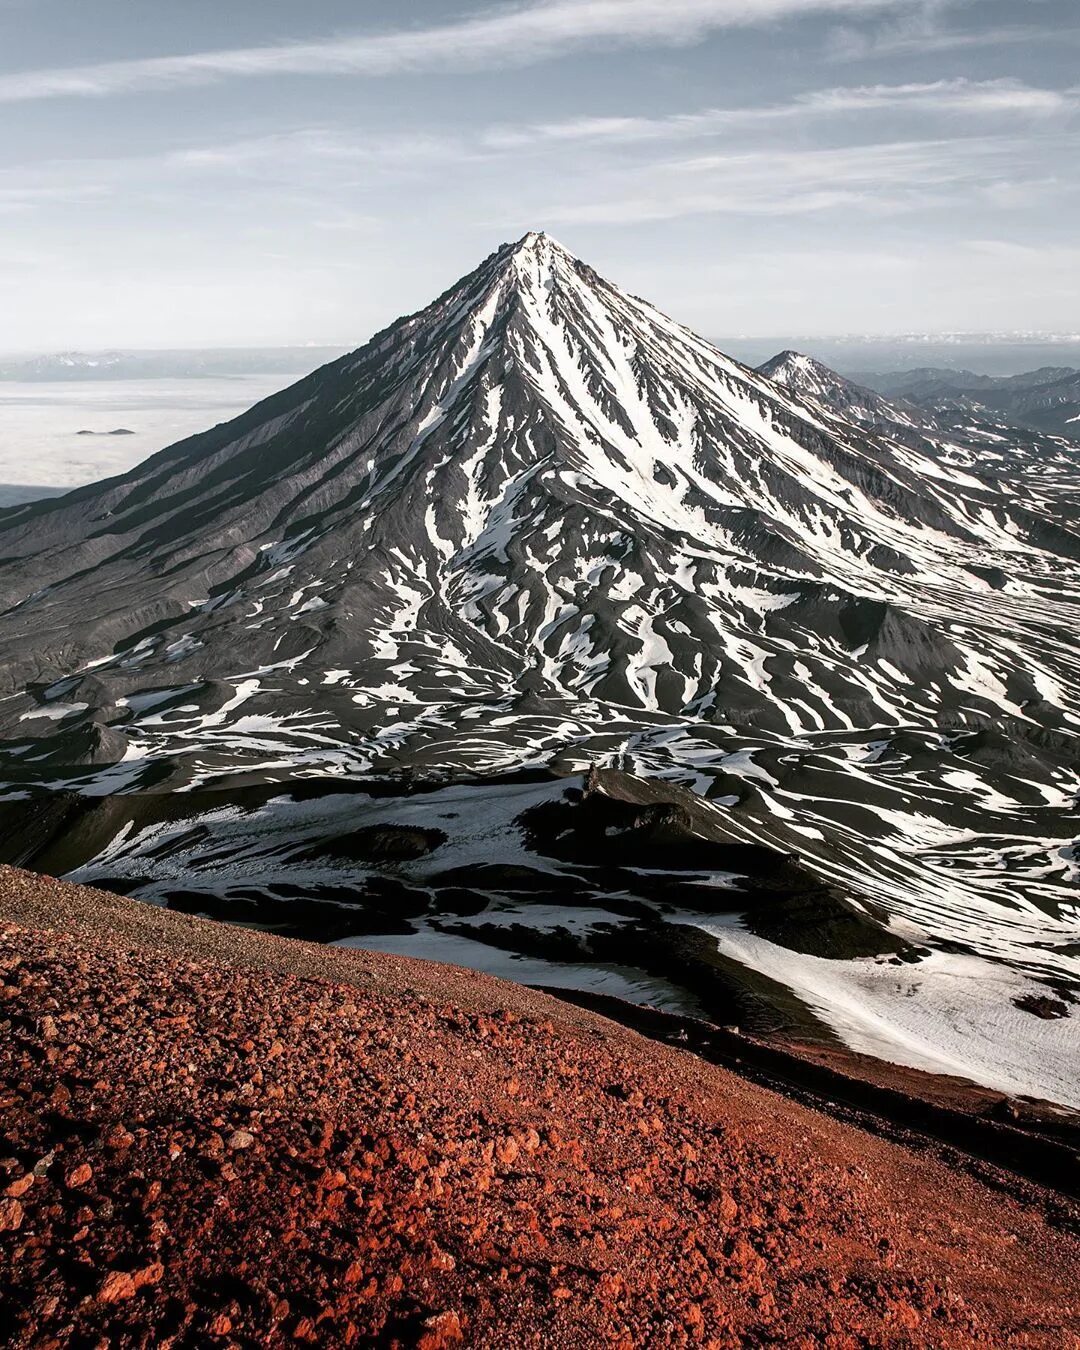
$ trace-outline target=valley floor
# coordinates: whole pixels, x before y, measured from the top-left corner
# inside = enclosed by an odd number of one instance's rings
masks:
[[[937,1157],[912,1151],[585,1010],[475,972],[359,950],[320,947],[210,922],[4,867],[0,887],[0,1338],[13,1345],[238,1346],[392,1344],[429,1346],[742,1345],[1080,1346],[1080,1215],[1067,1199],[1030,1187],[1006,1192]]]

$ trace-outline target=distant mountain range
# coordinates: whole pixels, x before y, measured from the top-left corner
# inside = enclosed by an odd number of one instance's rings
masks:
[[[925,370],[939,371],[944,376],[967,379],[966,363],[990,376],[1011,377],[1019,371],[1053,368],[1070,371],[1080,367],[1080,334],[938,334],[819,336],[756,338],[738,336],[715,339],[716,345],[750,365],[759,365],[783,348],[807,352],[828,366],[876,389],[878,380]],[[0,382],[56,382],[143,379],[194,379],[277,373],[300,375],[345,353],[345,347],[306,345],[285,347],[80,351],[0,355]]]
[[[316,365],[340,355],[342,347],[305,347],[291,348],[239,348],[141,351],[69,352],[0,359],[0,381],[36,382],[228,377],[252,374],[304,374]]]
[[[865,371],[853,378],[888,397],[899,398],[935,412],[972,412],[1033,430],[1080,438],[1080,370],[1069,367],[1045,367],[1018,375],[994,377],[961,370],[931,367],[880,374]]]

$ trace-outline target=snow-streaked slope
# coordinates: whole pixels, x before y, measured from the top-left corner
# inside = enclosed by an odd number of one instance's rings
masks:
[[[162,751],[163,714],[125,718],[114,697],[213,677],[189,723],[167,737],[190,761],[204,745],[223,766],[260,760],[259,735],[311,742],[329,723],[346,723],[361,766],[377,765],[400,739],[383,705],[398,705],[403,736],[426,738],[417,723],[443,707],[483,706],[513,690],[537,700],[595,700],[589,724],[627,715],[697,716],[789,735],[1005,714],[1073,728],[1076,651],[1068,631],[1077,596],[1076,539],[971,475],[835,416],[739,365],[647,305],[609,285],[543,235],[503,249],[431,307],[232,423],[169,449],[123,479],[1,516],[4,674],[8,691],[70,673],[94,720],[121,721],[137,754]],[[12,721],[29,709],[18,697],[4,707]]]
[[[191,796],[188,812],[173,806],[164,819],[134,820],[72,875],[76,880],[130,890],[151,901],[264,924],[306,918],[306,933],[472,965],[521,979],[570,985],[691,1011],[695,1002],[670,966],[650,966],[648,953],[663,943],[664,923],[694,926],[713,936],[721,957],[792,991],[804,1008],[854,1050],[937,1072],[957,1074],[994,1088],[1080,1106],[1075,1017],[1038,1018],[1024,1004],[1050,994],[1059,1008],[1080,979],[1077,911],[1015,902],[1015,879],[1004,872],[995,891],[966,885],[940,868],[933,892],[896,862],[931,815],[900,818],[879,804],[883,854],[891,861],[864,891],[857,871],[845,872],[842,855],[799,850],[804,861],[839,880],[839,894],[862,898],[862,912],[881,925],[879,946],[869,937],[864,954],[842,957],[828,937],[784,946],[760,931],[762,910],[779,891],[748,892],[744,857],[736,849],[696,860],[697,871],[669,870],[672,859],[659,848],[643,869],[632,823],[586,832],[588,851],[553,857],[574,825],[569,800],[580,798],[585,781],[575,776],[458,784],[407,793],[344,791],[309,798],[285,793],[260,805],[211,807]],[[812,832],[822,841],[835,830],[825,803],[808,804],[773,782],[776,762],[747,758],[742,770],[770,786],[775,823],[794,822],[792,834],[766,830],[758,836],[768,843],[804,845]],[[752,799],[739,806],[698,807],[699,824],[734,842],[756,838]],[[429,837],[417,855],[381,855],[363,842],[378,827]],[[533,815],[560,803],[565,814],[538,835]],[[901,959],[888,953],[893,934],[920,944]],[[869,771],[861,779],[868,802],[883,800]],[[877,745],[867,760],[878,764],[892,758]],[[873,829],[871,816],[847,823]],[[604,937],[614,930],[626,934],[617,944]],[[537,962],[545,951],[563,960]]]
[[[872,429],[878,436],[915,448],[953,469],[965,470],[1050,523],[1076,519],[1080,508],[1080,430],[1074,438],[1011,421],[994,409],[969,401],[918,397],[919,382],[912,384],[912,401],[904,396],[905,382],[898,378],[894,392],[888,396],[844,377],[808,355],[789,350],[778,354],[757,369],[803,401]]]
[[[501,249],[426,309],[235,420],[163,451],[128,475],[57,499],[0,513],[0,724],[9,792],[60,785],[95,794],[252,776],[416,774],[443,779],[543,765],[606,762],[677,779],[711,797],[740,836],[796,852],[823,878],[931,939],[957,943],[1041,977],[1076,981],[1076,799],[1080,786],[1080,544],[1067,490],[1020,457],[1006,474],[989,472],[969,443],[853,385],[837,394],[827,372],[790,353],[754,372],[595,273],[542,234]]]
[[[963,1077],[1010,1095],[1029,1096],[1080,1108],[1080,1082],[1076,1070],[1077,1033],[1072,1018],[1037,1019],[1020,1004],[1033,987],[1023,973],[980,957],[938,950],[912,965],[870,958],[843,961],[796,953],[740,930],[739,925],[704,921],[700,925],[716,935],[721,953],[743,966],[790,987],[852,1050],[931,1072]]]

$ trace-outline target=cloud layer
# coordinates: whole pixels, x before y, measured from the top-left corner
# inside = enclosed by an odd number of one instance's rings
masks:
[[[3,347],[356,341],[439,291],[502,240],[548,226],[594,265],[704,332],[749,330],[923,327],[1059,328],[1076,310],[1067,269],[1080,199],[1080,93],[1075,61],[1076,0],[1028,0],[1021,17],[1009,0],[491,0],[324,0],[305,8],[234,0],[212,21],[205,7],[144,6],[136,28],[129,0],[94,0],[84,18],[98,63],[79,65],[78,33],[50,29],[51,4],[24,0],[17,23],[0,22],[0,97],[13,134],[0,139],[0,310]],[[356,24],[361,13],[368,29],[325,37],[333,21]],[[283,45],[275,25],[285,20],[301,41]]]
[[[521,64],[542,60],[579,48],[618,44],[694,42],[722,28],[764,26],[780,21],[824,15],[854,17],[886,11],[921,11],[927,0],[537,0],[533,3],[504,7],[430,27],[335,38],[317,42],[261,46],[108,62],[76,67],[34,70],[0,76],[0,100],[9,102],[66,97],[94,97],[212,83],[227,79],[298,75],[347,75],[373,77]]]
[[[590,117],[491,130],[484,139],[488,145],[510,149],[544,141],[629,143],[713,136],[729,131],[852,113],[889,111],[916,114],[955,114],[970,117],[1005,115],[1030,117],[1074,113],[1080,106],[1080,93],[1074,89],[1059,90],[1039,88],[1011,78],[979,81],[958,78],[934,82],[838,87],[809,92],[783,103],[707,109],[655,118],[629,117]]]

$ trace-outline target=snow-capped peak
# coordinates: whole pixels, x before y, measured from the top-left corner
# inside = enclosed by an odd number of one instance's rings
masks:
[[[549,287],[558,274],[567,280],[579,263],[577,259],[559,243],[544,232],[529,232],[507,249],[507,276],[515,286],[533,289]]]
[[[509,247],[513,253],[541,253],[549,251],[561,254],[573,258],[567,249],[545,231],[529,231]]]
[[[914,429],[924,432],[930,428],[929,420],[919,416],[918,410],[884,399],[881,395],[854,382],[807,354],[788,349],[779,353],[758,367],[758,372],[778,387],[811,404],[873,428],[883,433],[900,431],[905,438],[910,439],[907,433]]]
[[[788,348],[758,367],[759,372],[777,384],[793,391],[816,395],[834,388],[851,386],[851,382],[811,356]]]
[[[321,672],[349,670],[361,702],[335,708],[322,738],[359,745],[383,696],[427,710],[442,757],[467,758],[456,719],[471,701],[530,696],[552,708],[591,699],[596,717],[722,717],[788,735],[892,722],[930,726],[945,712],[1004,706],[1016,717],[1037,701],[1053,722],[1072,715],[1072,681],[1052,675],[1038,605],[1070,584],[1058,553],[1079,547],[1060,531],[1051,537],[1018,503],[869,424],[776,376],[833,374],[800,353],[786,353],[755,374],[657,310],[606,281],[539,230],[498,250],[432,304],[236,420],[167,450],[122,478],[0,518],[0,604],[5,688],[40,684],[53,662],[93,664],[93,690],[78,693],[89,721],[112,697],[185,680],[204,688],[216,752],[250,672],[288,670],[300,689],[322,686]],[[987,667],[983,596],[1006,578],[1016,617],[1008,650]],[[376,739],[364,753],[374,764],[394,748]],[[499,755],[517,753],[513,718]],[[8,699],[1,715],[19,717],[27,708]]]

